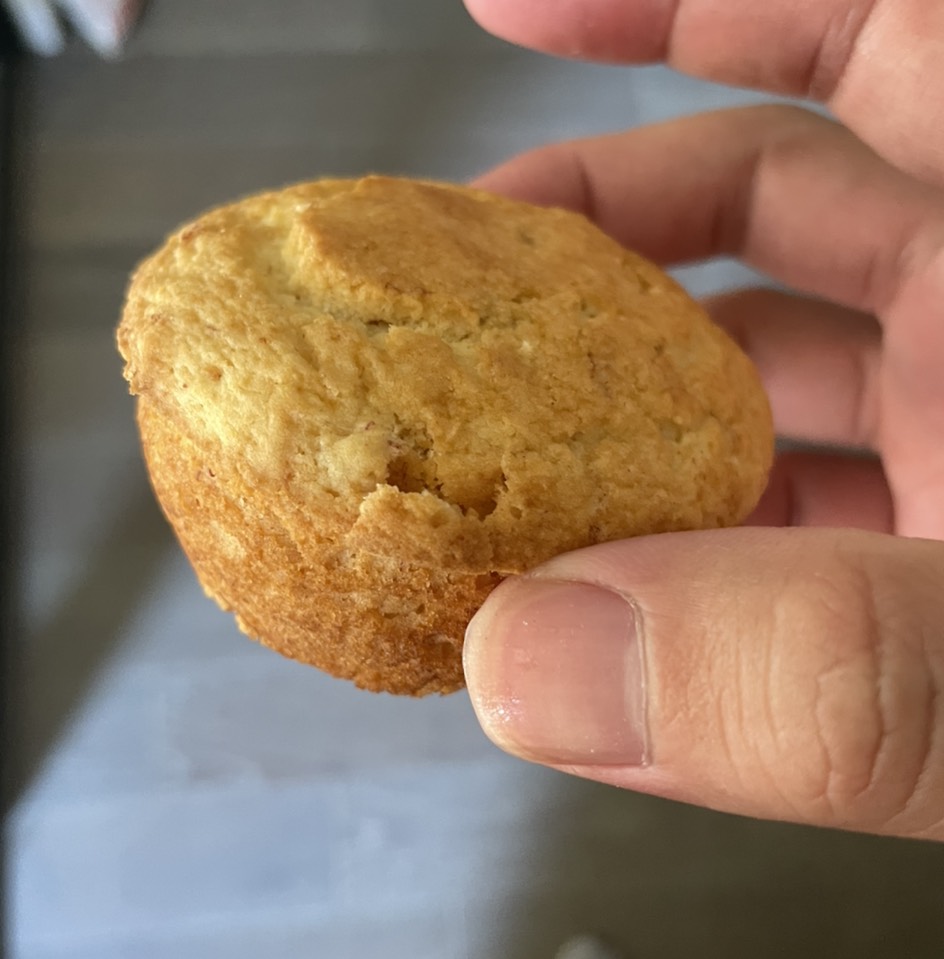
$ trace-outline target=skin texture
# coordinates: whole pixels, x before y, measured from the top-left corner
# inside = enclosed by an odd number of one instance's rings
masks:
[[[619,63],[665,62],[684,73],[724,83],[813,98],[828,103],[840,119],[864,140],[902,169],[938,183],[944,180],[944,131],[926,121],[944,110],[941,51],[944,40],[944,7],[921,0],[771,0],[761,7],[749,0],[469,0],[466,7],[482,26],[505,39],[553,54]]]
[[[779,434],[825,446],[822,452],[782,454],[752,522],[764,529],[669,535],[597,547],[560,558],[498,588],[469,627],[465,665],[472,700],[489,735],[511,752],[605,782],[751,815],[944,840],[944,444],[944,126],[944,7],[915,0],[776,0],[762,5],[742,0],[559,0],[538,6],[536,0],[468,0],[469,11],[492,33],[550,53],[626,63],[664,61],[694,76],[824,100],[842,123],[794,108],[777,106],[719,112],[607,137],[546,147],[510,161],[478,180],[489,190],[584,211],[614,237],[665,265],[723,253],[736,255],[798,292],[734,291],[707,304],[755,361],[769,393]],[[612,594],[627,602],[625,620],[613,613]]]

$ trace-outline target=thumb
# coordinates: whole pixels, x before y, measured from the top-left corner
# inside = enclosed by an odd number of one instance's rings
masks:
[[[470,624],[465,647],[466,676],[474,708],[486,732],[499,746],[522,757],[616,785],[743,814],[883,833],[944,838],[944,544],[851,531],[743,529],[662,535],[607,544],[559,557],[527,576],[504,582]]]

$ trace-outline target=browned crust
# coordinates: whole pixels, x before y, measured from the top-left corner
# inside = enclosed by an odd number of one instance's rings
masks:
[[[353,568],[330,563],[329,549],[319,554],[316,540],[297,544],[279,516],[239,482],[223,482],[214,469],[218,464],[176,431],[143,400],[138,403],[138,422],[148,468],[157,497],[205,591],[224,609],[237,612],[238,623],[245,633],[283,654],[374,691],[417,695],[452,692],[462,688],[461,641],[467,621],[502,577],[488,574],[447,574],[428,568],[375,561],[366,556]]]
[[[569,549],[630,535],[737,523],[754,507],[773,457],[770,413],[755,371],[744,355],[667,276],[572,214],[535,208],[456,187],[373,178],[363,181],[324,181],[254,198],[210,213],[176,233],[134,276],[118,335],[155,491],[207,593],[236,613],[240,628],[280,652],[371,689],[418,695],[461,688],[461,639],[468,619],[498,581]]]

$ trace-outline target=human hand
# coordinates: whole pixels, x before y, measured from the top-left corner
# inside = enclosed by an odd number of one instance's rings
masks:
[[[830,452],[781,455],[752,523],[765,528],[669,534],[598,546],[556,559],[498,588],[470,625],[464,651],[471,698],[484,728],[499,745],[518,755],[604,782],[739,813],[882,833],[944,839],[944,201],[944,6],[918,1],[823,0],[819,3],[688,0],[466,0],[472,13],[494,33],[551,52],[636,62],[661,58],[698,76],[826,99],[846,127],[794,107],[775,106],[718,112],[607,137],[548,147],[517,158],[479,180],[486,189],[583,211],[614,237],[665,265],[732,253],[807,295],[753,289],[716,298],[708,306],[753,357],[763,376],[780,434],[833,447]],[[875,456],[851,455],[841,449],[869,448]]]

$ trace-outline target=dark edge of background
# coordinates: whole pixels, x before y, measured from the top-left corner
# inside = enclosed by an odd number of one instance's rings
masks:
[[[14,157],[18,123],[17,99],[20,50],[11,25],[5,14],[0,11],[0,803],[4,816],[0,839],[0,957],[7,955],[10,917],[7,890],[7,824],[13,787],[14,764],[17,751],[14,710],[16,699],[13,676],[18,616],[18,543],[19,455],[17,407],[20,327],[16,306],[16,263],[19,259],[16,218]]]

